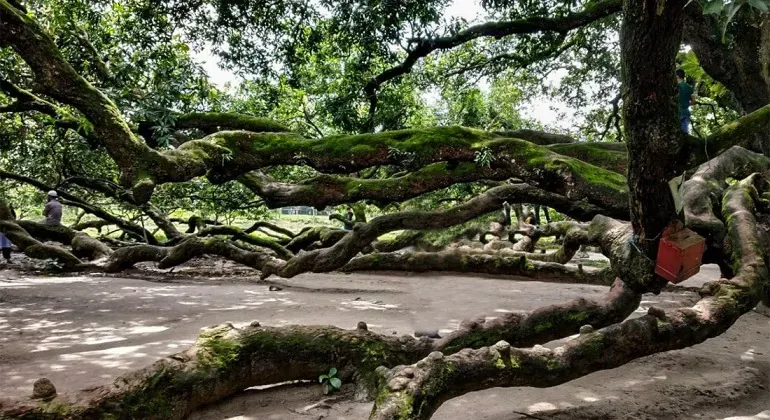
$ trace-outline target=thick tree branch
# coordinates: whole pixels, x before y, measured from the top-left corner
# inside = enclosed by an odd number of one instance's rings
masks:
[[[43,192],[47,192],[55,189],[63,199],[67,200],[64,204],[80,208],[86,212],[117,226],[124,231],[130,234],[139,240],[146,241],[151,244],[157,244],[156,238],[148,231],[140,226],[113,215],[105,210],[88,203],[84,200],[65,191],[32,178],[6,171],[0,170],[0,180],[4,179],[8,179],[27,184],[33,186]]]
[[[230,236],[234,239],[239,240],[257,246],[269,249],[273,251],[282,259],[287,260],[293,257],[295,255],[276,242],[268,239],[265,239],[246,233],[240,228],[232,226],[213,226],[200,230],[197,236],[201,237],[225,235]]]
[[[586,208],[584,203],[563,199],[556,203],[553,199],[555,195],[524,184],[514,184],[494,188],[467,202],[445,211],[423,212],[402,212],[378,217],[366,224],[356,224],[351,232],[344,237],[332,247],[300,254],[288,261],[265,266],[262,271],[262,279],[274,274],[284,277],[292,277],[304,272],[325,272],[334,270],[343,266],[359,252],[376,240],[378,236],[396,230],[420,230],[443,229],[500,209],[504,202],[518,202],[545,203],[566,214],[582,213],[579,218],[583,218],[594,210]]]
[[[173,114],[174,122],[174,128],[178,130],[198,130],[207,135],[220,131],[239,130],[254,132],[290,132],[291,130],[283,124],[268,118],[256,117],[251,115],[235,113],[203,112],[200,113]],[[153,139],[156,137],[154,128],[157,124],[152,121],[143,121],[138,124],[137,132],[146,139]]]
[[[723,126],[704,140],[688,135],[680,158],[680,165],[685,168],[693,168],[713,157],[717,156],[732,147],[737,145],[747,147],[753,139],[755,135],[770,127],[770,105],[766,105],[739,119]]]
[[[193,346],[186,350],[163,359],[144,369],[124,375],[109,385],[70,396],[60,396],[46,405],[27,401],[2,404],[2,414],[13,416],[41,416],[50,407],[56,407],[58,414],[70,417],[82,417],[85,413],[97,417],[182,419],[201,406],[222,400],[248,387],[297,380],[316,380],[319,373],[336,366],[343,381],[355,377],[360,388],[367,389],[374,385],[375,371],[379,366],[392,366],[414,362],[439,348],[448,354],[461,345],[491,345],[501,337],[521,346],[561,337],[577,332],[580,326],[590,322],[598,328],[624,318],[637,307],[640,298],[617,281],[608,294],[596,301],[580,299],[560,305],[545,307],[529,313],[509,314],[497,321],[488,321],[486,326],[464,321],[460,330],[439,341],[380,335],[370,332],[363,321],[356,330],[344,330],[334,327],[309,326],[263,327],[254,321],[249,327],[238,329],[229,324],[213,327],[201,333]]]
[[[437,252],[398,252],[388,253],[378,252],[354,258],[338,270],[342,272],[388,271],[393,272],[442,272],[473,273],[512,276],[546,282],[603,285],[610,285],[615,277],[611,269],[597,269],[568,266],[558,263],[530,260],[524,255],[508,255],[504,253],[492,253],[452,250]]]
[[[75,230],[62,225],[56,226],[52,226],[36,222],[24,220],[19,220],[14,222],[31,236],[38,240],[58,242],[67,245],[71,246],[73,255],[91,260],[97,260],[108,256],[112,254],[112,250],[108,246],[84,233]]]
[[[723,202],[733,253],[733,263],[740,267],[734,278],[708,284],[701,292],[703,298],[695,306],[665,312],[652,307],[647,315],[592,332],[588,330],[578,338],[553,350],[538,346],[531,349],[518,349],[503,340],[491,347],[474,350],[464,350],[451,356],[435,352],[415,365],[380,370],[382,386],[370,419],[381,420],[413,420],[428,419],[445,400],[473,391],[502,386],[524,386],[547,387],[554,386],[599,370],[615,368],[642,356],[691,346],[723,333],[743,314],[753,309],[759,301],[762,287],[768,280],[768,269],[761,251],[758,227],[752,211],[757,192],[758,177],[754,176],[730,188]]]
[[[299,184],[286,184],[274,182],[262,175],[253,173],[239,179],[272,207],[301,204],[320,207],[369,199],[383,203],[399,201],[461,182],[469,182],[481,179],[503,180],[514,177],[574,200],[583,200],[604,210],[605,214],[620,218],[627,218],[627,187],[622,176],[518,139],[489,137],[486,133],[468,129],[451,127],[338,138],[327,138],[328,145],[321,146],[325,140],[288,142],[279,149],[267,149],[259,154],[271,158],[260,166],[281,163],[281,153],[291,154],[290,160],[300,153],[304,163],[321,170],[342,171],[337,165],[345,165],[346,172],[372,166],[392,163],[388,151],[395,148],[412,154],[418,166],[430,165],[401,177],[377,180],[369,180],[323,175]],[[322,156],[315,150],[336,143],[340,147],[343,141],[353,153],[340,156]],[[487,147],[495,157],[488,167],[472,163],[475,158],[474,152]],[[615,152],[604,153],[599,146],[594,154],[611,166],[616,166]],[[430,164],[438,160],[463,161],[468,163]],[[407,140],[421,138],[420,148],[413,147]],[[241,173],[237,163],[233,161],[228,170]],[[577,146],[568,153],[577,153],[581,148]],[[471,138],[480,142],[470,144]],[[603,160],[602,154],[612,156]],[[222,174],[227,180],[232,175]],[[358,143],[368,139],[366,145]]]
[[[182,240],[178,245],[167,247],[162,247],[150,245],[138,245],[119,249],[112,253],[105,267],[106,272],[118,272],[132,267],[137,263],[150,261],[157,262],[160,269],[170,268],[184,263],[194,258],[205,255],[216,255],[258,270],[265,264],[275,258],[264,252],[257,251],[253,252],[242,249],[228,241],[216,238],[203,239],[196,236],[192,236]]]
[[[727,232],[727,228],[719,217],[721,208],[721,203],[724,192],[728,187],[727,177],[744,178],[755,172],[763,172],[770,180],[770,158],[750,151],[738,146],[734,146],[708,162],[701,165],[695,173],[683,184],[683,206],[686,225],[707,239],[710,247],[721,248],[723,240]]]

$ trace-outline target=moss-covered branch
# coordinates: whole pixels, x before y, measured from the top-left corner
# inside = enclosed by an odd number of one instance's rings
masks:
[[[287,229],[281,227],[272,223],[265,221],[257,221],[250,227],[243,231],[246,233],[252,233],[260,229],[266,229],[277,233],[285,236],[289,238],[293,238],[297,235],[295,233]]]
[[[594,332],[587,330],[576,339],[553,350],[537,346],[531,349],[518,349],[503,341],[492,346],[474,350],[464,350],[448,357],[436,352],[414,365],[380,370],[382,384],[370,420],[409,420],[428,419],[445,400],[476,390],[502,386],[524,386],[547,387],[554,386],[599,370],[615,368],[643,356],[691,346],[723,333],[743,314],[753,309],[759,301],[762,290],[769,280],[766,262],[760,246],[762,230],[758,228],[753,212],[759,178],[755,176],[729,188],[723,201],[723,209],[728,227],[728,239],[733,249],[732,260],[736,267],[736,277],[707,284],[701,291],[702,298],[694,307],[665,311],[652,307],[645,316],[610,326]]]
[[[4,180],[8,179],[27,184],[32,186],[43,192],[56,190],[62,198],[66,200],[63,204],[79,208],[107,222],[115,225],[138,240],[147,242],[154,245],[158,244],[156,238],[147,230],[136,224],[116,216],[99,207],[95,206],[76,196],[53,186],[44,183],[33,178],[10,172],[0,170],[0,179]]]
[[[202,112],[199,113],[173,114],[174,128],[178,130],[197,130],[206,135],[212,134],[219,131],[238,130],[257,132],[289,132],[291,131],[287,126],[272,119],[237,113]],[[154,128],[157,124],[152,121],[143,121],[138,124],[137,130],[146,140],[155,139],[156,135]]]
[[[421,212],[401,212],[378,217],[366,224],[357,224],[351,231],[332,247],[300,254],[286,262],[264,267],[262,273],[263,279],[275,273],[282,277],[292,277],[304,272],[325,272],[334,270],[343,266],[352,258],[382,235],[395,230],[429,230],[442,229],[468,221],[490,212],[499,210],[506,201],[518,202],[523,201],[553,205],[556,201],[560,202],[554,208],[566,214],[574,214],[579,220],[598,210],[585,203],[562,198],[554,200],[557,195],[540,190],[525,184],[510,184],[493,188],[469,201],[445,211]]]
[[[112,253],[105,266],[106,272],[118,272],[132,267],[136,264],[142,262],[158,262],[158,267],[162,269],[170,268],[184,263],[194,258],[206,255],[216,255],[258,270],[262,268],[266,263],[275,259],[265,252],[248,251],[236,246],[231,242],[217,238],[200,238],[195,235],[182,240],[178,245],[166,247],[147,245],[138,245],[119,249]]]
[[[112,250],[106,245],[98,240],[91,237],[87,234],[67,227],[62,225],[56,226],[25,220],[19,220],[14,222],[36,240],[58,242],[70,246],[74,255],[91,260],[97,260],[108,256],[112,254]]]
[[[683,206],[686,225],[709,240],[709,246],[721,248],[723,239],[726,233],[726,226],[719,218],[720,212],[714,213],[715,209],[720,210],[722,197],[728,186],[727,181],[728,177],[743,178],[755,172],[764,172],[770,176],[770,158],[750,151],[738,146],[734,146],[708,162],[701,165],[693,175],[683,184]]]
[[[182,419],[201,406],[223,400],[249,387],[298,380],[316,380],[319,374],[335,366],[344,380],[355,379],[361,389],[366,390],[375,384],[375,370],[380,366],[393,366],[415,362],[439,347],[448,354],[459,345],[491,345],[502,336],[519,345],[557,338],[574,333],[587,321],[599,326],[608,325],[626,316],[639,304],[639,297],[624,289],[621,282],[616,282],[608,295],[596,301],[582,299],[539,309],[533,312],[505,315],[505,322],[490,321],[487,327],[464,321],[460,330],[442,340],[416,339],[410,336],[397,337],[371,333],[362,322],[355,331],[323,326],[262,327],[256,322],[240,330],[228,324],[210,328],[201,333],[193,346],[184,351],[165,358],[145,368],[119,377],[112,384],[73,395],[61,395],[49,402],[19,401],[0,404],[0,416],[61,419],[86,417],[109,418]],[[153,248],[144,244],[145,251]]]
[[[725,125],[704,140],[694,137],[688,136],[682,152],[681,162],[683,168],[692,168],[726,151],[734,146],[745,146],[754,140],[756,133],[760,132],[770,125],[770,105],[767,105],[753,112]]]
[[[198,237],[217,236],[223,235],[227,236],[231,236],[233,239],[240,240],[249,244],[269,249],[275,252],[279,258],[286,259],[292,258],[294,254],[276,242],[271,240],[262,238],[249,234],[237,227],[220,225],[221,226],[213,226],[205,228],[198,233]]]
[[[567,266],[563,264],[530,260],[524,255],[508,255],[501,253],[448,250],[439,252],[418,252],[390,253],[378,252],[354,258],[338,270],[344,272],[389,271],[424,272],[446,272],[473,273],[512,276],[547,282],[604,285],[610,285],[615,276],[611,269],[597,269]]]
[[[83,264],[78,258],[68,251],[60,247],[44,244],[33,237],[16,223],[9,220],[0,220],[0,233],[3,233],[17,247],[26,255],[31,258],[44,260],[49,259],[56,260],[64,269],[71,270],[79,267]]]

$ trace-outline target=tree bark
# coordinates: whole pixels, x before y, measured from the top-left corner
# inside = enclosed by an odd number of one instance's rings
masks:
[[[621,30],[622,78],[627,94],[623,104],[623,113],[626,142],[629,150],[628,171],[631,217],[634,233],[639,237],[632,239],[643,255],[633,261],[633,273],[639,284],[648,284],[654,289],[662,286],[661,281],[654,278],[654,261],[656,257],[659,239],[663,231],[677,216],[668,181],[681,173],[682,169],[678,164],[684,141],[678,120],[675,83],[675,59],[681,43],[682,33],[684,0],[671,0],[663,2],[656,0],[625,0],[623,25]]]

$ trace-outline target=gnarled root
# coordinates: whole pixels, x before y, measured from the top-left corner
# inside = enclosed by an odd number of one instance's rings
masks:
[[[523,277],[541,281],[587,284],[610,285],[615,277],[611,269],[596,269],[566,266],[561,264],[528,260],[524,255],[505,256],[501,253],[493,254],[480,251],[450,251],[439,252],[375,253],[355,258],[338,270],[343,272],[368,271],[397,271],[426,272],[439,271],[469,273],[477,273]]]
[[[136,263],[150,261],[159,262],[158,267],[162,269],[169,268],[182,264],[196,257],[204,255],[217,255],[244,265],[260,270],[264,264],[275,259],[264,252],[255,252],[244,250],[225,240],[214,238],[203,239],[194,236],[189,237],[173,247],[161,247],[149,245],[140,245],[118,249],[110,257],[104,269],[108,272],[116,272],[133,267]]]
[[[76,256],[61,247],[44,244],[33,237],[16,223],[4,220],[0,220],[0,232],[4,234],[26,255],[31,258],[44,260],[47,259],[55,259],[64,269],[71,270],[79,267],[83,264]]]
[[[40,240],[58,242],[71,246],[74,255],[91,260],[101,259],[112,254],[112,249],[105,244],[98,240],[93,238],[87,234],[61,225],[55,226],[24,220],[19,220],[15,222],[33,237]]]

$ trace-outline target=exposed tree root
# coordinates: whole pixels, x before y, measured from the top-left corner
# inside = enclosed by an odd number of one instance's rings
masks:
[[[39,240],[59,242],[65,245],[71,246],[74,255],[91,260],[97,260],[108,256],[112,254],[112,249],[100,241],[89,236],[88,234],[74,230],[65,226],[52,226],[30,221],[20,220],[15,222],[30,235]],[[14,239],[10,239],[15,243]]]
[[[215,238],[204,239],[192,236],[183,240],[178,244],[171,247],[164,247],[148,245],[139,245],[118,249],[111,255],[106,264],[105,268],[106,272],[116,272],[133,267],[137,263],[151,261],[158,262],[158,267],[162,269],[169,268],[182,264],[196,257],[204,255],[217,255],[252,268],[259,270],[268,262],[275,259],[264,252],[254,252],[245,250],[228,241]]]
[[[444,251],[438,252],[378,253],[373,253],[353,259],[338,270],[344,272],[369,271],[447,272],[474,273],[517,276],[543,281],[587,284],[610,285],[615,276],[611,269],[596,269],[566,266],[561,264],[536,261],[529,261],[524,255],[512,256],[496,255],[483,252],[461,251]]]
[[[121,376],[113,384],[72,395],[61,395],[48,402],[29,401],[0,403],[0,416],[61,419],[68,418],[100,419],[105,418],[182,419],[199,407],[224,399],[249,387],[295,380],[316,380],[317,375],[337,366],[343,379],[355,378],[362,389],[367,389],[376,384],[377,367],[413,363],[439,348],[448,353],[462,345],[490,345],[502,338],[523,346],[572,334],[588,322],[598,326],[608,325],[628,315],[638,305],[640,297],[632,293],[618,281],[606,296],[597,301],[579,299],[565,304],[546,307],[530,313],[509,314],[497,320],[484,323],[465,322],[458,331],[441,340],[417,339],[410,336],[396,337],[376,334],[368,331],[362,322],[356,330],[344,330],[334,327],[309,326],[261,327],[257,322],[243,329],[237,329],[229,324],[213,327],[201,333],[193,346],[183,352],[169,356],[144,369]],[[156,247],[141,245],[142,249],[149,250]]]
[[[0,220],[0,232],[6,235],[23,253],[31,258],[44,260],[47,259],[54,259],[65,269],[73,269],[82,265],[82,262],[74,255],[61,247],[44,244],[33,237],[17,224],[11,221],[4,220]]]
[[[518,349],[503,341],[491,347],[474,350],[464,350],[448,357],[436,352],[414,365],[380,370],[382,385],[370,418],[378,420],[429,419],[433,413],[444,401],[471,391],[500,386],[524,386],[547,387],[557,385],[598,370],[615,368],[637,358],[660,352],[688,347],[723,333],[743,314],[753,309],[759,303],[762,288],[770,281],[764,255],[762,255],[760,234],[753,211],[756,195],[757,175],[729,188],[722,202],[723,212],[726,218],[732,260],[737,269],[735,277],[707,284],[700,294],[704,297],[693,307],[667,311],[651,308],[648,315],[607,327],[595,332],[587,332],[564,346],[552,350],[537,346],[531,349]]]
[[[198,237],[202,237],[220,235],[232,236],[233,239],[240,240],[247,243],[272,250],[282,259],[288,259],[293,258],[294,254],[276,242],[271,240],[262,238],[245,233],[246,232],[237,227],[220,225],[221,226],[213,226],[205,228],[198,233]]]

